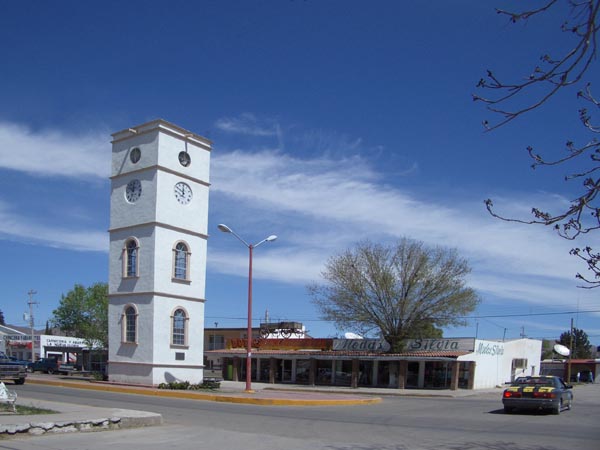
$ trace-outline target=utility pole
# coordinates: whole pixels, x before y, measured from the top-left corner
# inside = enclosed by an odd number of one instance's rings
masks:
[[[33,296],[38,292],[32,289],[27,293],[29,295],[29,299],[28,303],[29,307],[29,322],[31,334],[31,361],[34,362],[35,358],[35,343],[34,322],[33,305],[37,305],[39,303],[33,300]]]
[[[570,327],[570,339],[569,350],[570,350],[568,358],[567,371],[567,381],[566,379],[567,384],[570,383],[571,377],[571,361],[573,353],[573,318],[571,318]]]

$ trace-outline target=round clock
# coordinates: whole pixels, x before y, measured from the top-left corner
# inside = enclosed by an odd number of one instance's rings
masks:
[[[181,165],[185,167],[189,166],[191,162],[191,158],[189,154],[189,153],[183,151],[179,153],[178,158]]]
[[[133,164],[135,164],[140,160],[141,156],[141,150],[137,147],[136,147],[132,149],[130,153],[130,159]]]
[[[140,198],[142,191],[142,186],[140,180],[134,179],[129,182],[126,187],[125,196],[127,201],[131,203],[135,202]]]
[[[174,193],[175,197],[180,204],[187,204],[191,201],[192,197],[192,191],[190,187],[185,183],[179,182],[174,185]]]

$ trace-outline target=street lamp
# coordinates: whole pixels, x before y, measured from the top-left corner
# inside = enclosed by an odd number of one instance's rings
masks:
[[[219,224],[218,229],[223,232],[232,234],[249,249],[249,264],[248,287],[248,307],[247,330],[247,346],[246,369],[246,392],[250,393],[254,392],[251,388],[251,367],[252,333],[252,271],[253,249],[265,242],[270,242],[277,239],[277,235],[271,235],[256,244],[249,244],[229,227],[224,224]]]

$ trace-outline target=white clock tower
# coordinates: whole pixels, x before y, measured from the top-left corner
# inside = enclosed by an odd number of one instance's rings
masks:
[[[109,275],[109,355],[108,374],[111,381],[154,385],[164,382],[178,381],[201,382],[203,378],[203,348],[209,178],[211,141],[160,119],[114,133],[112,144]]]

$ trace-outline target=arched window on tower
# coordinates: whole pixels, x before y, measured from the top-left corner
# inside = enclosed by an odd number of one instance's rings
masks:
[[[125,307],[123,315],[123,342],[128,343],[137,343],[137,320],[138,316],[137,311],[135,307],[131,305]]]
[[[178,346],[183,346],[187,345],[187,314],[183,309],[179,308],[175,310],[172,316],[172,335],[171,344]]]
[[[189,281],[189,270],[190,254],[189,249],[186,243],[182,242],[177,242],[173,250],[173,280],[180,280]]]
[[[139,277],[139,245],[137,240],[133,238],[127,240],[123,249],[123,277]]]

